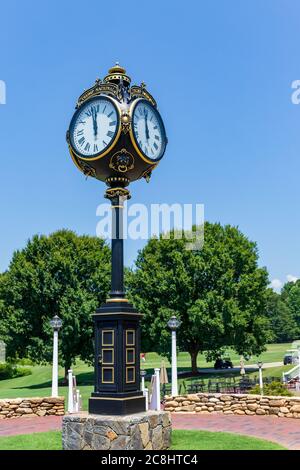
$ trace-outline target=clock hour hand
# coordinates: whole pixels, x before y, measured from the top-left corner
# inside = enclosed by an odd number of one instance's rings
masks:
[[[148,117],[148,111],[144,110],[145,120],[145,129],[146,139],[149,140],[149,131],[147,119]]]

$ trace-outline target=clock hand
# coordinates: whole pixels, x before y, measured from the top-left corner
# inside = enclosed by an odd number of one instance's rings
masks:
[[[97,111],[93,106],[92,108],[92,112],[93,126],[95,139],[97,136],[98,129],[97,120]]]
[[[144,113],[145,117],[145,131],[147,142],[149,139],[149,130],[147,120],[148,114],[148,110],[147,113],[145,109]]]

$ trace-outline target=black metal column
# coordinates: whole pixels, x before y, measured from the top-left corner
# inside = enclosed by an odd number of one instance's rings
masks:
[[[123,226],[123,210],[124,198],[119,195],[111,198],[112,218],[112,230],[111,253],[111,290],[110,295],[111,299],[125,298],[124,285],[124,271]]]
[[[111,253],[112,266],[111,277],[111,290],[109,299],[94,313],[95,333],[95,387],[89,402],[89,413],[100,414],[121,415],[145,411],[145,399],[140,389],[140,320],[142,315],[135,310],[125,297],[124,286],[123,219],[124,200],[130,197],[129,191],[124,188],[110,187],[106,192],[105,197],[111,199],[112,209],[112,230]]]

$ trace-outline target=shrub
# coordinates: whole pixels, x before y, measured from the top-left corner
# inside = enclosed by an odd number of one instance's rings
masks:
[[[263,394],[267,396],[291,396],[293,395],[290,390],[287,389],[285,385],[278,381],[274,381],[269,384],[264,385],[263,388]],[[259,385],[257,385],[251,389],[250,392],[252,394],[260,394],[260,389]]]
[[[9,363],[13,365],[30,366],[36,365],[35,364],[31,359],[27,358],[20,358],[16,356],[17,357],[7,357],[6,362],[7,363]]]
[[[23,376],[31,375],[32,373],[31,369],[10,364],[11,363],[3,363],[5,364],[0,364],[0,380],[10,379]]]
[[[18,358],[16,361],[17,364],[23,366],[33,366],[34,364],[34,363],[31,359],[27,358]]]

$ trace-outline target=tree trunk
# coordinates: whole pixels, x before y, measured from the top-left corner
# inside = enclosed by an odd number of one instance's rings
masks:
[[[194,351],[190,351],[189,353],[191,357],[191,361],[192,373],[193,375],[197,375],[198,374],[197,363],[197,358],[199,351],[200,350],[192,350]]]

